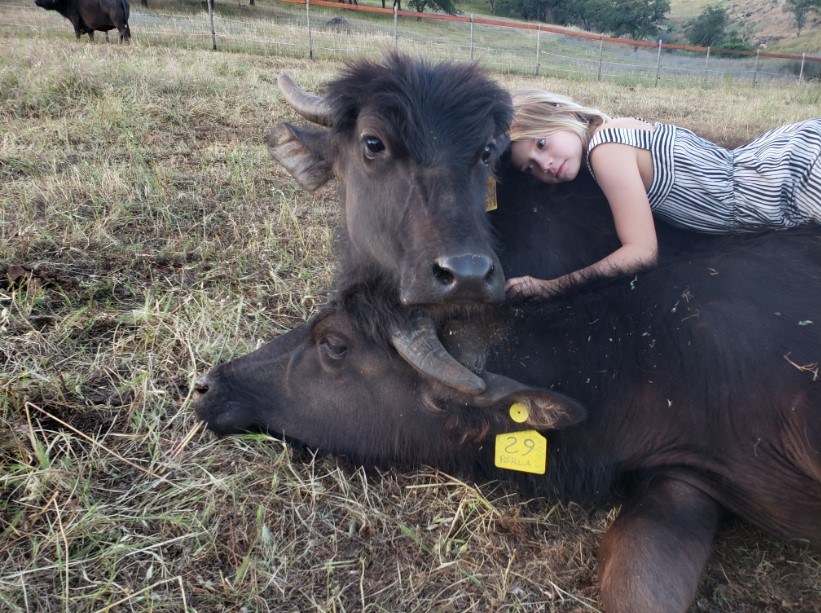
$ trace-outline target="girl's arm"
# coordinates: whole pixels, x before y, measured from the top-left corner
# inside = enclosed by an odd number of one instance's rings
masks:
[[[506,285],[507,296],[512,299],[520,299],[532,297],[549,298],[594,278],[611,277],[632,273],[656,264],[658,248],[654,223],[644,181],[639,168],[640,164],[650,165],[649,152],[617,143],[606,143],[595,148],[591,155],[591,162],[596,178],[610,205],[621,247],[603,259],[589,266],[554,279],[542,280],[527,276],[509,279]],[[639,156],[647,156],[644,160]]]

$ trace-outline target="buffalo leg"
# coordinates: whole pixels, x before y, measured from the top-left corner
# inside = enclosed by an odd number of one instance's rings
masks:
[[[714,500],[696,488],[675,479],[664,478],[651,481],[646,488],[630,499],[603,538],[600,550],[600,590],[604,610],[610,613],[669,613],[686,611],[693,600],[703,570],[710,553],[722,510]]]

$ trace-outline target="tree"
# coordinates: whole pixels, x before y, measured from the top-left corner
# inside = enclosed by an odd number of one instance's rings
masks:
[[[558,18],[556,14],[557,9],[563,4],[562,0],[496,0],[495,4],[499,14],[529,20],[542,21],[551,23],[562,24],[567,23]]]
[[[410,0],[408,4],[413,9],[420,13],[424,12],[425,8],[429,8],[435,10],[440,10],[445,13],[451,15],[456,15],[458,11],[455,4],[455,0]]]
[[[797,37],[799,37],[803,28],[806,24],[807,14],[810,12],[821,12],[821,0],[786,0],[783,9],[784,11],[793,13],[797,31]]]
[[[630,36],[634,38],[644,38],[657,35],[661,24],[670,8],[670,0],[496,0],[496,5],[499,14],[512,16],[530,20],[539,20],[560,25],[576,25],[588,30]]]
[[[715,5],[710,5],[703,10],[699,15],[687,24],[688,32],[688,38],[691,44],[704,47],[720,47],[727,36],[726,28],[728,21],[728,15],[726,9]]]
[[[608,30],[617,35],[628,35],[634,39],[654,38],[658,35],[661,24],[670,9],[670,0],[614,0],[611,14],[607,24]]]
[[[566,23],[579,26],[586,30],[593,32],[607,32],[612,33],[611,24],[614,8],[614,0],[576,0],[565,3],[563,7],[563,16]]]

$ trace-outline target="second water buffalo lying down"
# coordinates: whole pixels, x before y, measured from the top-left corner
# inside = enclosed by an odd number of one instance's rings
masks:
[[[198,380],[197,414],[218,434],[260,430],[368,464],[395,461],[423,463],[481,478],[509,478],[528,494],[599,504],[621,500],[622,510],[602,540],[600,551],[600,593],[604,610],[632,612],[685,611],[692,601],[721,517],[734,514],[780,537],[821,547],[821,330],[821,232],[800,230],[696,244],[682,253],[669,253],[655,270],[539,305],[497,307],[463,318],[442,319],[436,330],[447,352],[414,313],[388,301],[378,283],[342,290],[327,308],[311,320],[252,353],[219,366]],[[588,216],[584,227],[554,229],[579,245],[613,239]],[[531,208],[556,219],[557,205]]]

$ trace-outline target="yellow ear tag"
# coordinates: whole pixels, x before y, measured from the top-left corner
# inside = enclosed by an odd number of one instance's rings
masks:
[[[510,406],[509,411],[510,416],[513,421],[517,423],[522,423],[526,422],[529,416],[529,413],[526,405],[519,402],[515,402]]]
[[[494,177],[490,177],[487,182],[485,200],[485,211],[487,212],[492,211],[497,209],[496,186],[496,181]]]
[[[536,474],[544,474],[546,470],[547,446],[547,439],[534,429],[526,431],[504,433],[496,435],[495,454],[495,465],[500,468]]]

